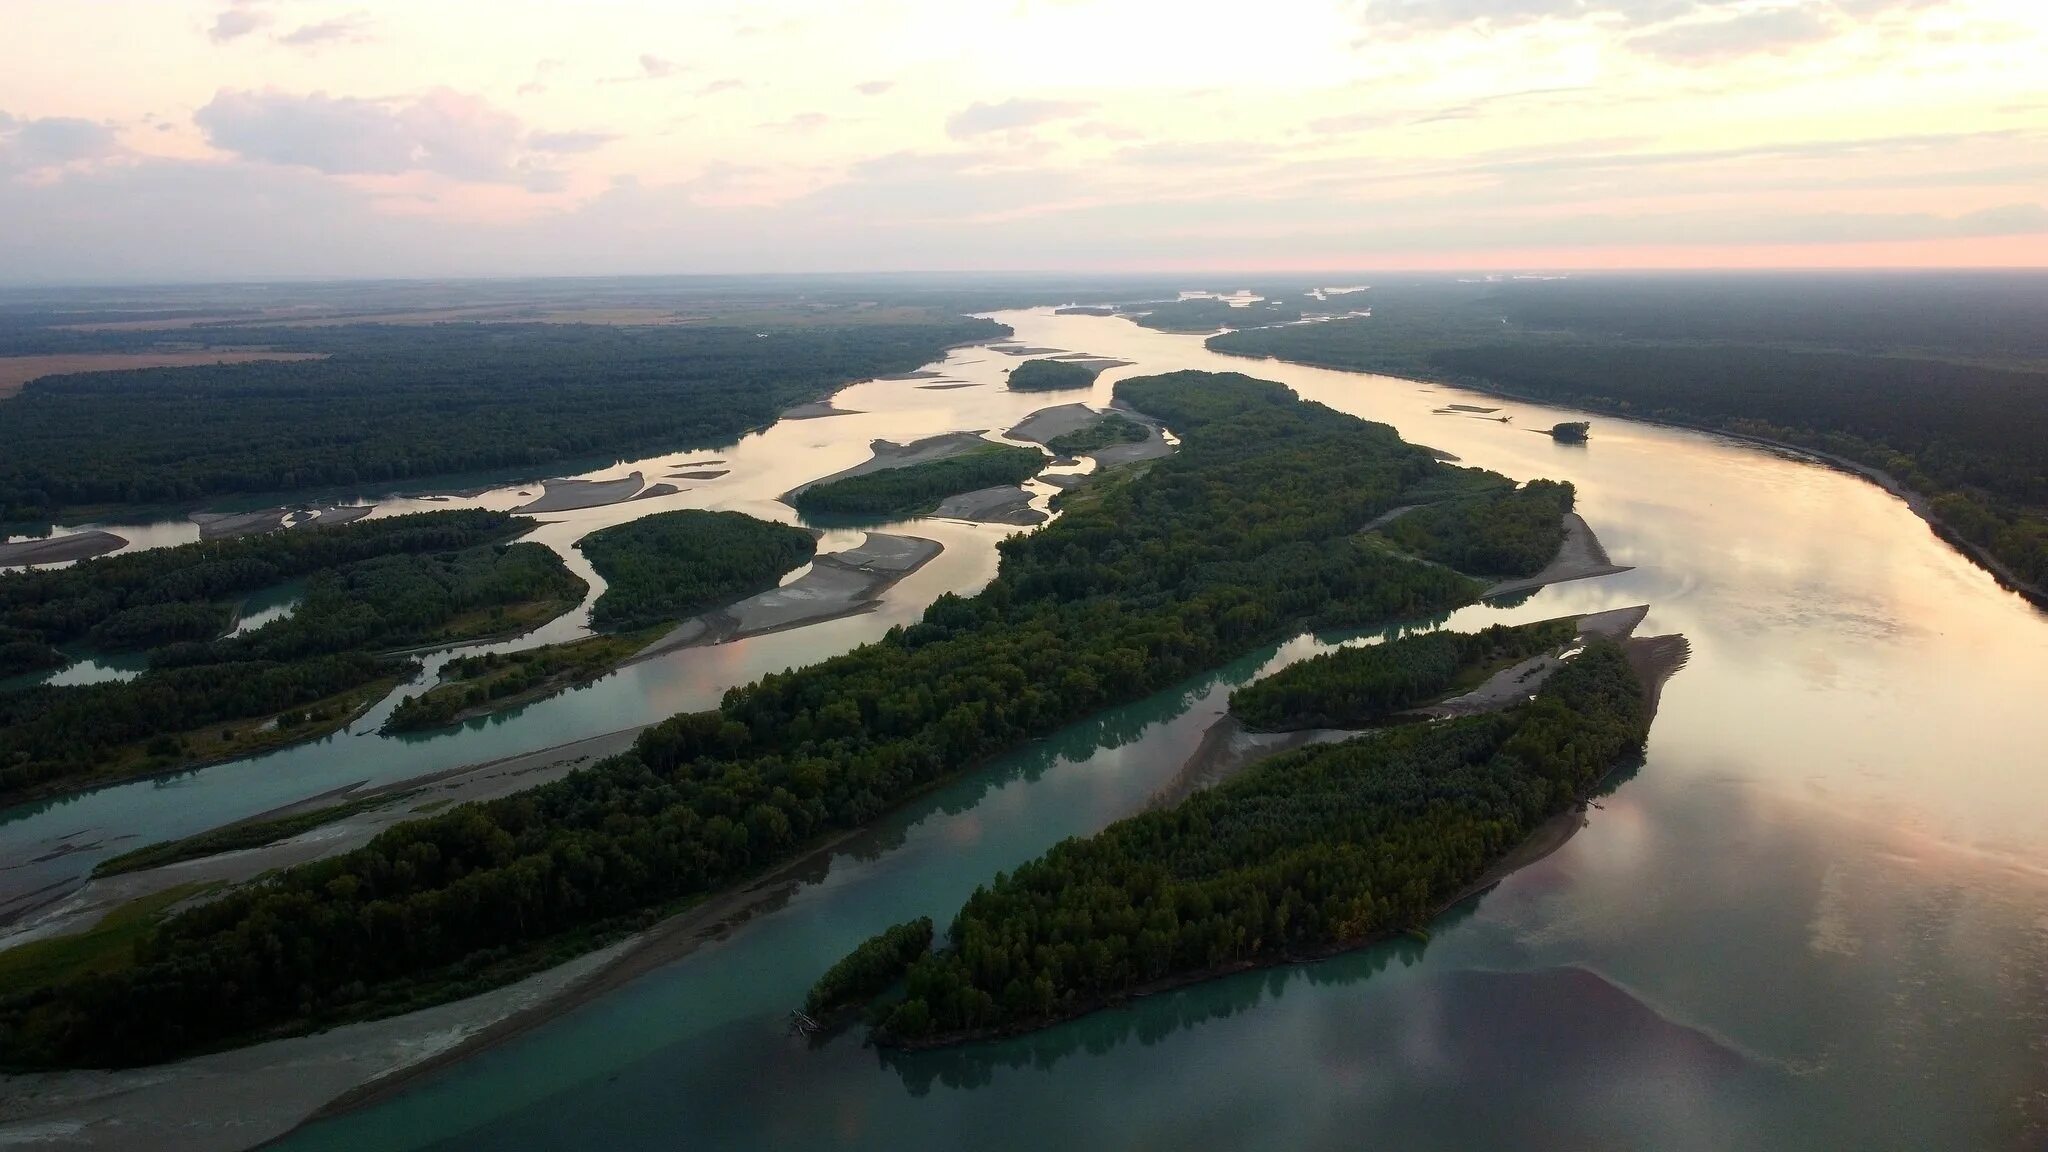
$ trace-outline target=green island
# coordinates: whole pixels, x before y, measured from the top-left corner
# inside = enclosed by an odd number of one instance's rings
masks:
[[[411,675],[415,665],[393,651],[521,632],[574,607],[587,589],[552,550],[538,544],[505,542],[530,528],[533,521],[498,512],[458,509],[157,549],[90,560],[63,569],[0,573],[0,620],[46,643],[81,637],[107,651],[148,647],[149,668],[131,680],[64,686],[41,685],[0,694],[0,800],[15,801],[246,755],[332,732]],[[305,591],[294,613],[244,634],[221,635],[232,618],[232,597],[303,578]]]
[[[1052,359],[1032,359],[1019,365],[1008,374],[1007,387],[1013,391],[1045,391],[1088,388],[1092,386],[1101,370],[1081,363]]]
[[[1144,425],[1118,413],[1109,412],[1087,426],[1045,441],[1046,447],[1062,456],[1074,456],[1094,451],[1120,443],[1136,443],[1148,439],[1150,433]]]
[[[1230,712],[1252,731],[1280,731],[1311,728],[1363,728],[1444,696],[1475,687],[1496,671],[1526,658],[1564,646],[1578,634],[1573,620],[1556,620],[1518,626],[1495,625],[1475,633],[1440,631],[1408,636],[1375,645],[1342,648],[1297,663],[1231,693]]]
[[[325,358],[65,375],[31,382],[0,407],[0,523],[34,524],[111,507],[188,504],[230,494],[382,486],[412,479],[489,471],[542,475],[580,461],[725,441],[773,422],[787,407],[821,398],[843,382],[915,369],[955,344],[1005,335],[1008,329],[989,320],[933,317],[862,323],[837,312],[817,320],[704,326],[513,323],[412,325],[366,323],[314,328],[209,326],[207,340],[323,354]],[[72,333],[101,344],[158,333]]]
[[[643,650],[675,622],[774,586],[781,576],[813,558],[816,538],[805,530],[736,513],[685,509],[649,516],[596,531],[577,543],[608,586],[593,606],[591,620],[600,635],[515,651],[454,658],[442,668],[438,685],[399,701],[383,730],[397,732],[443,727],[545,697],[604,675]]]
[[[1259,966],[1311,959],[1423,927],[1547,820],[1571,807],[1647,738],[1646,695],[1619,644],[1597,639],[1547,681],[1531,703],[1504,713],[1394,728],[1351,741],[1283,754],[1170,808],[1125,819],[1090,837],[1070,840],[973,893],[947,932],[947,948],[904,964],[904,996],[885,1008],[873,1036],[882,1045],[929,1046],[1037,1029],[1148,992]],[[868,970],[863,986],[873,986],[884,974]]]
[[[1472,602],[1484,582],[1403,553],[1362,531],[1391,510],[1487,475],[1449,467],[1387,428],[1299,399],[1283,386],[1234,374],[1181,372],[1118,382],[1119,400],[1175,428],[1181,449],[1139,471],[1119,471],[1061,497],[1063,516],[1039,532],[1003,541],[998,576],[977,596],[942,595],[917,622],[849,653],[731,690],[716,710],[676,716],[643,732],[633,749],[512,797],[453,807],[388,829],[360,849],[294,868],[163,920],[114,968],[9,990],[0,1004],[0,1052],[11,1067],[135,1065],[401,1011],[494,987],[642,926],[857,828],[958,771],[1115,704],[1137,699],[1303,627],[1344,628],[1415,618]]]
[[[900,519],[930,514],[949,496],[984,488],[1018,484],[1036,475],[1049,461],[1039,449],[991,443],[960,454],[810,485],[791,498],[792,505],[803,515],[875,519]]]
[[[2048,435],[2048,335],[2044,335],[2040,296],[2006,283],[1929,278],[1719,277],[1692,279],[1604,276],[1500,285],[1397,283],[1371,289],[1371,317],[1222,334],[1207,341],[1218,352],[1453,383],[1501,395],[1718,431],[1819,453],[1896,489],[1951,542],[2037,601],[2048,604]]]
[[[608,630],[627,630],[676,621],[774,586],[780,576],[813,559],[816,538],[806,530],[737,513],[687,509],[653,515],[593,532],[576,544],[607,584],[592,609],[592,626]]]

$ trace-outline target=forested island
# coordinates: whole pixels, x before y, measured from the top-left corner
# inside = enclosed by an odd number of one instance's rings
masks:
[[[1683,280],[1610,276],[1499,285],[1403,283],[1374,287],[1372,317],[1223,334],[1208,341],[1216,351],[1435,380],[1561,405],[1718,430],[1813,450],[1883,473],[1925,500],[1915,505],[1942,533],[2039,598],[2048,598],[2048,435],[2048,329],[2040,296],[1992,277],[1706,277]]]
[[[1175,429],[1180,450],[1140,471],[1117,471],[1062,497],[1063,516],[1040,532],[1003,541],[998,577],[976,597],[941,596],[917,623],[844,655],[730,691],[715,711],[677,716],[642,733],[633,750],[517,795],[452,809],[389,829],[361,849],[284,872],[163,920],[120,963],[9,991],[0,1004],[0,1052],[11,1067],[131,1065],[402,1010],[488,988],[634,928],[850,830],[969,765],[1111,705],[1136,699],[1300,627],[1353,627],[1440,612],[1471,601],[1486,584],[1361,531],[1397,507],[1512,487],[1502,477],[1449,466],[1381,426],[1299,400],[1282,386],[1232,374],[1184,372],[1119,382],[1118,399]]]
[[[148,651],[149,668],[134,679],[83,685],[40,686],[0,693],[0,800],[14,800],[243,755],[327,733],[396,685],[414,666],[393,651],[523,631],[575,606],[587,588],[543,545],[505,543],[534,522],[491,510],[462,510],[419,514],[142,551],[90,560],[63,569],[0,573],[0,624],[33,645],[80,641],[96,651]],[[304,580],[304,592],[291,615],[239,635],[226,635],[236,598],[295,579]]]
[[[1375,725],[1400,712],[1478,684],[1493,672],[1524,658],[1561,647],[1577,636],[1576,623],[1568,619],[1517,626],[1493,626],[1475,633],[1440,631],[1405,637],[1375,645],[1342,648],[1297,663],[1231,693],[1229,709],[1250,730],[1275,731],[1316,728],[1351,729]]]
[[[1151,435],[1145,426],[1119,413],[1109,412],[1085,427],[1045,440],[1046,447],[1062,456],[1074,456],[1092,452],[1120,443],[1136,443],[1145,441]]]
[[[1241,306],[1234,306],[1226,300],[1211,298],[1195,298],[1153,305],[1147,312],[1132,318],[1140,326],[1168,332],[1202,333],[1224,328],[1240,329],[1295,322],[1302,318],[1301,308],[1294,305],[1270,301],[1260,301]]]
[[[804,515],[882,520],[908,518],[932,513],[946,497],[983,488],[1021,483],[1037,474],[1049,462],[1044,454],[1034,448],[989,443],[957,455],[830,480],[806,487],[789,500]]]
[[[1053,359],[1033,359],[1024,362],[1011,371],[1007,379],[1007,387],[1013,391],[1044,391],[1089,388],[1100,373],[1100,369],[1077,362]]]
[[[1002,336],[1009,330],[987,319],[755,327],[540,324],[349,325],[324,328],[207,329],[208,338],[325,354],[321,359],[67,375],[35,380],[0,407],[0,523],[31,524],[111,506],[187,504],[229,494],[379,487],[426,477],[499,469],[542,475],[573,463],[645,450],[710,445],[772,423],[785,408],[820,398],[847,381],[914,369],[959,343]]]
[[[1549,678],[1531,703],[1503,713],[1394,728],[1364,738],[1287,753],[1169,808],[1126,819],[1091,837],[1064,841],[1042,857],[976,890],[954,920],[941,952],[916,954],[900,927],[856,952],[858,978],[822,983],[813,1000],[834,1003],[886,982],[885,960],[908,960],[903,999],[889,1006],[873,1034],[879,1044],[934,1045],[1039,1028],[1141,993],[1261,965],[1309,959],[1423,926],[1543,822],[1583,798],[1604,775],[1644,744],[1649,715],[1642,686],[1618,644],[1601,638]]]
[[[594,532],[577,543],[607,586],[591,610],[591,625],[604,635],[520,650],[455,658],[442,667],[440,684],[400,701],[384,725],[388,731],[409,731],[443,726],[545,696],[609,672],[653,641],[667,625],[776,585],[778,578],[812,559],[817,543],[811,532],[737,513],[686,509],[648,516]]]

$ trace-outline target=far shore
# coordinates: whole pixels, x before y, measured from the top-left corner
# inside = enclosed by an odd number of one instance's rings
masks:
[[[1552,408],[1637,423],[1701,433],[1772,450],[1776,454],[1860,477],[1901,500],[1940,538],[1993,576],[1999,583],[2040,608],[2048,609],[2048,589],[2022,578],[1985,549],[1968,540],[1935,513],[1930,498],[1904,484],[1884,470],[1824,450],[1701,423],[1654,417],[1635,413],[1621,414],[1556,400],[1536,397],[1466,380],[1374,372],[1349,366],[1268,356],[1249,356],[1218,349],[1207,349],[1217,354],[1247,360],[1267,360],[1365,376],[1380,376],[1416,383],[1458,388],[1467,391]]]

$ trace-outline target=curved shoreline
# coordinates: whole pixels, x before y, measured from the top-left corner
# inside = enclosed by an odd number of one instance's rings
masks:
[[[1965,538],[1933,511],[1931,497],[1903,484],[1886,471],[1825,450],[1726,429],[1703,423],[1604,410],[1581,403],[1532,396],[1470,381],[1423,375],[1402,375],[1304,359],[1290,359],[1271,355],[1253,356],[1205,345],[1204,349],[1217,355],[1255,362],[1267,360],[1323,370],[1447,387],[1562,410],[1721,437],[1747,445],[1772,449],[1775,453],[1859,477],[1901,500],[1945,543],[1994,577],[1998,583],[2037,607],[2048,610],[2048,588],[2023,579],[1983,547]]]

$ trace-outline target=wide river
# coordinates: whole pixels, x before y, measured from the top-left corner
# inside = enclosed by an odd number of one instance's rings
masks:
[[[786,1034],[784,1015],[823,966],[878,927],[924,913],[944,921],[975,886],[1055,844],[1135,811],[1179,770],[1234,683],[1319,646],[1306,636],[1019,750],[884,822],[791,890],[780,905],[692,954],[370,1107],[302,1128],[290,1149],[1245,1148],[2040,1148],[2048,1113],[2048,619],[1945,546],[1899,501],[1855,478],[1706,435],[1595,417],[1592,443],[1569,447],[1532,432],[1572,414],[1408,381],[1218,357],[1190,337],[1042,310],[1000,314],[1023,343],[1132,360],[1097,383],[1091,404],[1124,376],[1185,368],[1248,371],[1509,476],[1565,478],[1624,575],[1554,586],[1512,609],[1467,609],[1454,626],[1651,604],[1642,634],[1684,633],[1694,654],[1667,688],[1645,759],[1562,849],[1444,917],[1432,937],[1165,994],[1020,1040],[902,1058],[881,1056],[848,1033],[816,1047]],[[229,819],[357,779],[387,780],[529,750],[711,704],[722,687],[871,638],[949,589],[971,592],[992,574],[995,529],[922,520],[906,530],[945,540],[946,555],[892,590],[877,613],[644,663],[587,688],[445,737],[390,741],[359,730],[275,756],[8,813],[0,838],[11,890],[61,883],[107,851]],[[1006,426],[1034,408],[1070,399],[892,381],[851,386],[834,401],[864,415],[784,422],[731,448],[663,459],[725,458],[732,474],[661,502],[548,517],[554,543],[655,507],[704,505],[789,517],[774,494],[865,458],[867,440]],[[1012,358],[969,348],[942,365],[949,377],[991,384]],[[1432,411],[1451,402],[1501,408],[1513,423]]]

